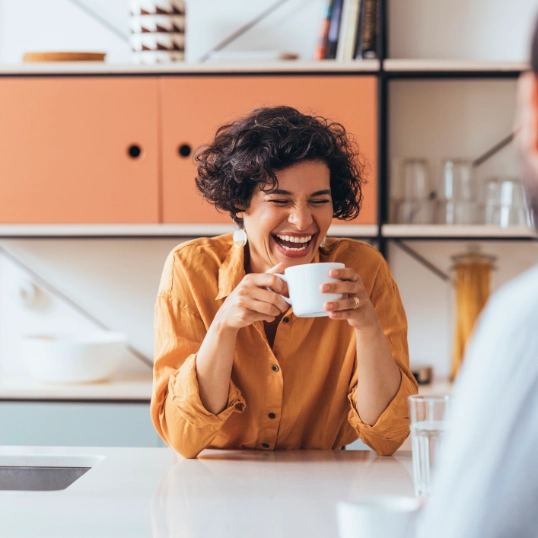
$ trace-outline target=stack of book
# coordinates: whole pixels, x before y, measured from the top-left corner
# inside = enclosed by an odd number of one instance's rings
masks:
[[[341,61],[356,59],[378,58],[378,0],[327,0],[326,12],[322,22],[320,40],[315,55],[315,60],[334,59]]]

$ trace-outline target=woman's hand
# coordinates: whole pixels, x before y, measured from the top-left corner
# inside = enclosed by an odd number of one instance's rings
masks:
[[[273,274],[283,271],[285,265],[281,263],[275,266],[264,273],[253,273],[247,274],[233,291],[226,299],[214,319],[224,328],[237,330],[260,320],[270,322],[274,321],[276,317],[288,310],[289,306],[279,294],[287,294],[287,284],[281,279]]]
[[[329,312],[330,319],[347,320],[350,325],[358,330],[378,327],[379,323],[373,306],[362,282],[358,274],[351,268],[344,268],[342,269],[332,269],[330,273],[330,277],[339,279],[341,281],[328,283],[321,286],[321,291],[325,293],[338,294],[343,294],[345,298],[338,300],[326,302],[324,305],[325,310]]]

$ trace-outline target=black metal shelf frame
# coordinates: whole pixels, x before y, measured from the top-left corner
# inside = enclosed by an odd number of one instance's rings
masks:
[[[449,70],[438,71],[420,70],[384,71],[384,60],[388,59],[388,12],[389,0],[379,0],[378,45],[380,68],[377,73],[378,81],[378,101],[377,105],[378,129],[378,146],[377,163],[378,167],[377,190],[377,217],[378,235],[376,239],[380,252],[388,259],[388,242],[415,241],[536,241],[535,237],[489,237],[411,237],[399,236],[387,237],[382,234],[382,226],[388,222],[388,213],[390,189],[389,184],[389,134],[390,111],[389,106],[390,82],[394,80],[410,80],[455,79],[463,80],[476,79],[516,79],[522,73],[518,71],[478,70]],[[422,264],[429,268],[427,262]]]

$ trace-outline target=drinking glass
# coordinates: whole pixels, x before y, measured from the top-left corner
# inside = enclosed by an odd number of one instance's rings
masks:
[[[438,224],[475,224],[477,215],[477,205],[476,186],[474,176],[472,161],[463,159],[447,159],[442,162],[442,170],[440,182],[438,188],[436,205],[435,210],[435,222]]]
[[[418,158],[398,158],[393,161],[394,178],[391,185],[391,195],[390,222],[405,224],[422,224],[431,222],[431,198],[432,192],[427,160]]]
[[[484,223],[503,227],[514,226],[531,226],[531,221],[523,185],[520,179],[516,177],[505,176],[489,178],[485,184],[483,192],[483,207]]]
[[[435,470],[440,446],[445,430],[445,420],[449,404],[449,395],[415,395],[408,398],[411,423],[412,449],[415,495],[427,498],[431,492],[432,475]]]

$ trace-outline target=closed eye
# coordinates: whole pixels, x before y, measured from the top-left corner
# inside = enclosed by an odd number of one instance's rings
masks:
[[[272,199],[268,201],[270,202],[279,205],[285,205],[291,202],[288,200],[276,199]]]
[[[322,199],[320,200],[311,200],[311,203],[317,205],[321,205],[326,204],[331,202],[331,200],[327,199]]]

